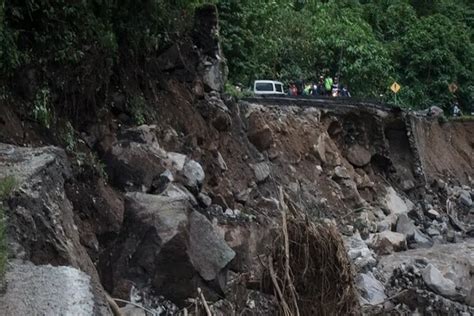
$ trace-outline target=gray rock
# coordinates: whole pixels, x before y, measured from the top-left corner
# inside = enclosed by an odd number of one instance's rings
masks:
[[[209,207],[212,203],[212,199],[206,194],[202,192],[200,192],[198,196],[199,201],[206,207]]]
[[[219,166],[222,171],[224,171],[228,170],[227,164],[226,163],[220,152],[218,152],[217,155],[217,159]]]
[[[227,245],[222,236],[216,233],[212,224],[207,218],[193,209],[194,198],[190,192],[173,184],[166,191],[159,195],[154,195],[135,192],[126,194],[126,225],[119,239],[124,243],[117,246],[114,256],[115,268],[114,278],[119,279],[125,278],[137,283],[150,279],[154,289],[160,294],[178,304],[182,304],[187,297],[194,297],[197,286],[207,290],[206,297],[211,298],[222,292],[227,272],[227,266],[235,255],[231,248]]]
[[[370,305],[376,305],[384,302],[387,297],[385,294],[385,288],[381,282],[376,279],[371,272],[359,274],[356,279],[356,284],[358,288],[363,299],[365,299],[365,302]]]
[[[351,178],[351,177],[348,170],[345,167],[341,166],[336,166],[334,170],[334,177],[336,178],[343,179],[347,179]]]
[[[19,261],[11,261],[5,276],[7,286],[6,287],[5,293],[0,294],[0,314],[6,316],[29,315],[94,315],[94,296],[91,290],[92,287],[90,277],[85,273],[71,267],[65,267],[63,266],[55,267],[48,265],[36,266],[31,263],[23,263]],[[111,312],[100,315],[111,315]]]
[[[450,280],[445,278],[437,268],[433,264],[429,264],[422,272],[422,276],[424,281],[429,288],[435,292],[439,294],[448,298],[455,298],[459,296],[456,290],[456,287],[454,282]]]
[[[422,233],[419,229],[415,229],[413,237],[409,240],[409,244],[411,248],[428,248],[432,247],[433,243],[433,242],[430,237],[429,237]]]
[[[405,235],[398,233],[390,231],[383,231],[383,232],[375,234],[371,243],[372,248],[379,254],[383,255],[384,254],[389,254],[395,251],[395,252],[405,250],[407,249],[407,244]]]
[[[257,183],[261,183],[265,181],[270,175],[270,167],[268,163],[266,162],[259,162],[261,163],[253,164],[251,166],[252,170],[253,168],[254,173]]]
[[[427,233],[430,237],[439,236],[441,235],[440,231],[432,226],[431,226],[427,229]]]
[[[401,181],[401,186],[403,191],[408,191],[413,189],[414,187],[415,189],[415,184],[413,180],[409,179],[408,179]]]
[[[432,219],[437,219],[441,218],[441,215],[437,211],[433,209],[429,209],[426,213],[427,216]]]
[[[396,227],[396,231],[405,235],[408,237],[410,237],[414,235],[416,227],[415,226],[413,222],[407,215],[408,214],[400,214],[397,221]]]
[[[16,249],[10,254],[15,258],[31,261],[37,264],[61,263],[65,265],[70,265],[87,273],[91,278],[92,290],[97,300],[94,309],[99,313],[105,313],[109,311],[95,266],[81,242],[71,202],[67,199],[64,184],[71,176],[71,171],[64,151],[55,147],[30,148],[13,146],[0,143],[0,179],[10,176],[14,178],[15,186],[7,204],[11,206],[5,210],[8,220],[7,237],[10,249]]]
[[[235,252],[228,246],[223,237],[217,234],[208,219],[198,212],[193,212],[190,216],[189,245],[188,254],[194,267],[196,268],[204,280],[208,281],[216,279],[221,270],[225,268],[230,261],[234,258]]]
[[[104,159],[107,167],[106,170],[112,183],[125,190],[142,190],[142,186],[147,190],[151,187],[153,180],[166,170],[162,162],[166,157],[166,153],[158,147],[148,143],[147,144],[125,140],[120,140],[113,144],[110,151],[106,153]]]
[[[353,263],[356,268],[357,272],[364,272],[369,270],[376,265],[376,261],[374,252],[368,248],[367,244],[362,240],[358,232],[352,236],[345,239],[345,244],[349,257]]]
[[[203,169],[199,163],[193,160],[188,160],[185,164],[183,169],[181,173],[184,178],[184,184],[190,189],[199,191],[203,182],[205,178],[205,174]]]
[[[467,207],[471,207],[473,204],[473,202],[469,191],[463,190],[461,192],[460,190],[459,201],[462,205],[463,205]]]
[[[371,158],[371,153],[366,149],[360,145],[356,144],[355,144],[348,149],[347,154],[347,158],[349,162],[355,166],[360,167],[362,167],[366,165],[370,162]]]

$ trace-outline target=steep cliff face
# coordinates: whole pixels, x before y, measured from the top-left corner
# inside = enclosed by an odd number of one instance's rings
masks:
[[[204,308],[202,300],[209,300],[213,314],[274,315],[278,309],[301,307],[302,314],[365,311],[369,313],[407,312],[473,312],[472,282],[468,282],[473,250],[471,240],[474,224],[473,198],[474,158],[472,138],[473,122],[440,123],[435,119],[421,118],[399,110],[346,101],[292,102],[251,99],[239,102],[222,93],[225,76],[225,63],[216,38],[217,18],[211,6],[198,13],[195,35],[161,55],[164,72],[157,82],[150,83],[150,93],[146,95],[147,125],[131,125],[130,113],[120,106],[120,92],[115,93],[116,104],[111,110],[97,113],[97,120],[82,123],[73,130],[74,147],[62,149],[61,130],[44,130],[10,105],[2,104],[0,136],[0,180],[10,177],[16,178],[16,186],[3,202],[7,217],[10,260],[17,259],[7,271],[7,282],[15,282],[16,271],[31,264],[39,265],[38,271],[62,272],[43,265],[70,266],[89,274],[90,284],[78,272],[78,279],[92,289],[83,293],[94,302],[86,305],[97,314],[109,314],[104,289],[112,296],[158,311],[179,314],[186,307]],[[294,281],[274,271],[281,281],[272,282],[268,261],[285,271],[286,253],[285,248],[294,259],[288,261]],[[7,295],[0,297],[0,302],[11,304],[12,291],[26,295],[31,292],[6,285]],[[449,258],[440,258],[436,254],[447,243],[456,243]],[[278,294],[278,284],[290,293],[296,292],[301,300]],[[293,236],[300,238],[299,247],[290,247]],[[45,297],[30,298],[31,308]],[[307,301],[315,297],[318,306],[308,306]],[[450,259],[457,259],[455,268],[449,269]],[[360,305],[356,302],[355,285],[359,290]],[[348,251],[343,251],[341,233]],[[308,258],[309,251],[318,258]]]

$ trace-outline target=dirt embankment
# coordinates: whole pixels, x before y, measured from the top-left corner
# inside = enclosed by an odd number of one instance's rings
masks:
[[[436,120],[430,120],[423,118],[412,118],[411,121],[416,142],[416,146],[422,162],[424,172],[429,182],[438,178],[449,178],[462,184],[468,184],[470,179],[474,179],[474,121],[451,121],[444,123],[440,123]]]

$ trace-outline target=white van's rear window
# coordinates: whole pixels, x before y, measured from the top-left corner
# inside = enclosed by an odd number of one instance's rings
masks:
[[[283,92],[283,89],[282,84],[275,84],[275,88],[276,92]]]
[[[255,85],[256,91],[273,91],[273,84],[271,83],[256,83],[256,87]]]

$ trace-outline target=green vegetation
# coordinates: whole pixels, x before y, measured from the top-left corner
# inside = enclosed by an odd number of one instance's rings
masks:
[[[34,119],[44,127],[50,129],[53,118],[49,89],[45,88],[38,91],[35,98],[33,105],[33,113]]]
[[[6,237],[5,210],[3,204],[4,201],[12,191],[16,185],[16,181],[14,177],[8,176],[0,180],[0,280],[4,274],[7,258]]]
[[[432,105],[447,106],[455,97],[459,98],[461,106],[466,109],[474,102],[474,2],[467,0],[371,0],[283,1],[219,0],[218,5],[220,10],[224,51],[229,63],[230,81],[249,85],[253,79],[274,78],[286,81],[298,79],[314,79],[327,69],[331,75],[340,74],[342,83],[348,84],[353,95],[364,97],[379,97],[382,93],[387,101],[393,101],[393,97],[388,88],[395,80],[403,86],[398,96],[399,103],[416,108],[421,108]],[[455,96],[448,91],[448,84],[455,82],[460,87]]]
[[[180,0],[176,1],[158,0],[137,1],[93,0],[74,1],[6,0],[0,3],[0,91],[13,91],[24,98],[36,120],[46,127],[54,123],[54,113],[68,114],[74,118],[80,114],[93,114],[97,108],[109,105],[111,90],[120,89],[135,103],[134,96],[146,96],[150,94],[145,80],[155,80],[157,57],[192,28],[193,9],[204,2],[214,2],[220,11],[221,29],[220,36],[230,69],[230,86],[240,83],[247,87],[256,78],[278,79],[285,82],[296,79],[314,79],[326,70],[332,75],[339,74],[343,83],[347,84],[354,96],[376,98],[384,97],[386,101],[394,101],[388,88],[394,80],[403,86],[397,98],[404,105],[417,108],[436,105],[445,107],[457,97],[464,111],[474,103],[474,3],[470,0],[288,0],[257,1],[249,0]],[[137,123],[144,122],[146,115],[136,106],[133,115]],[[447,89],[449,83],[456,83],[459,88],[453,96]]]

